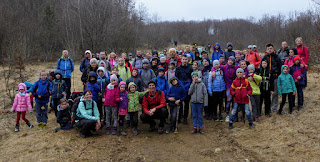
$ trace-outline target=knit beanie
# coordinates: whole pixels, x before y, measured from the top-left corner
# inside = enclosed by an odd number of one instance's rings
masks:
[[[299,56],[297,55],[293,57],[294,62],[297,60],[301,61],[299,60],[301,60]]]
[[[92,58],[90,61],[90,65],[94,63],[96,63],[98,66],[98,62],[96,58]]]
[[[198,73],[196,72],[192,72],[192,74],[190,75],[194,76],[194,75],[198,76]]]
[[[233,56],[231,56],[228,58],[233,60],[233,62],[235,62],[235,57]]]
[[[219,65],[220,67],[220,62],[218,60],[214,60],[213,63],[213,65]]]
[[[240,73],[238,72],[244,73],[244,70],[242,68],[238,68],[236,71],[236,74]]]
[[[165,57],[160,57],[160,61],[165,60]]]
[[[237,54],[241,55],[241,51],[240,53],[239,51],[235,53],[235,55],[239,55]]]
[[[112,76],[111,74],[110,81],[114,80],[117,81],[118,81],[118,79],[116,75],[114,73]]]
[[[121,85],[125,85],[127,84],[123,81],[122,80],[119,84],[119,88]]]
[[[250,70],[254,70],[255,72],[255,66],[253,64],[249,64],[251,65],[248,65],[247,69]]]
[[[142,64],[149,64],[149,63],[148,59],[143,59],[142,62]]]

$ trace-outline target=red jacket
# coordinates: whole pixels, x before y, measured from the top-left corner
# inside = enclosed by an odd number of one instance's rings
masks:
[[[233,82],[231,86],[230,91],[231,95],[234,96],[234,102],[240,104],[248,104],[249,102],[249,97],[246,95],[251,95],[252,93],[252,89],[250,85],[248,80],[244,78],[239,78],[237,77]]]
[[[145,96],[144,95],[142,105],[143,111],[144,113],[148,114],[150,109],[157,108],[155,109],[159,109],[163,107],[166,107],[166,99],[164,93],[164,92],[157,90],[155,93],[155,98],[151,98],[150,95],[150,91],[145,94],[149,94],[147,97]],[[159,93],[160,92],[162,93]]]
[[[181,58],[176,56],[176,59],[175,59],[177,62],[176,68],[177,67],[181,65]],[[169,63],[171,59],[172,58],[168,58],[165,62],[167,65],[165,70],[167,71],[168,69]]]
[[[301,45],[296,47],[297,51],[297,52],[300,57],[307,66],[308,64],[309,59],[309,55],[308,48],[306,46]],[[301,48],[304,47],[304,49]]]
[[[130,72],[132,72],[133,69],[131,63],[128,61],[129,62],[125,61],[125,67],[129,67],[130,68]]]

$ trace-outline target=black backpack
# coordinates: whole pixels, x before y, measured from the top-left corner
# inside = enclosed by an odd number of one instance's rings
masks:
[[[77,120],[81,120],[82,118],[78,116],[77,115],[77,110],[80,102],[82,102],[84,105],[86,110],[88,110],[90,109],[87,109],[86,104],[86,102],[80,101],[80,100],[82,96],[80,96],[76,98],[72,106],[72,119],[73,121]],[[93,105],[91,109],[92,109],[92,117],[94,114],[94,106],[93,104],[96,102],[90,101],[92,102],[92,106]]]

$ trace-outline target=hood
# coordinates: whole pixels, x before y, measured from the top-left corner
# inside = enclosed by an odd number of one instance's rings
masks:
[[[172,84],[172,80],[175,80],[173,79],[177,80],[178,84],[177,82],[177,85],[181,85],[179,83],[179,79],[178,78],[174,76],[174,77],[171,78],[169,82],[171,84]]]
[[[101,64],[104,64],[106,67],[106,65],[105,61],[104,61],[100,59],[98,67],[99,65],[99,68]]]
[[[139,77],[139,69],[137,68],[133,68],[131,74],[131,76],[133,76],[132,73],[135,69],[138,73],[136,77]]]
[[[25,95],[27,91],[27,89],[26,84],[22,83],[21,82],[18,86],[18,92],[20,89],[24,89]]]
[[[96,72],[96,75],[99,76],[98,72],[99,70],[103,71],[104,75],[106,74],[105,69],[104,67],[99,67]],[[101,76],[100,75],[100,77],[101,77]]]
[[[99,53],[99,60],[103,60],[101,61],[106,60],[107,60],[107,55],[105,59],[101,59],[101,55]]]
[[[221,48],[221,47],[219,43],[216,43],[214,46],[218,45],[219,47],[220,50]]]
[[[131,93],[131,91],[129,89],[132,85],[136,87],[137,88],[136,84],[134,82],[130,82],[128,85],[128,92]]]
[[[59,78],[62,79],[62,75],[61,70],[55,70],[54,74],[54,78],[56,74],[60,74],[61,77]]]
[[[227,50],[229,51],[233,51],[232,50],[233,49],[233,45],[232,43],[227,43]],[[231,50],[229,50],[228,47],[231,46],[232,48]]]
[[[285,74],[283,72],[283,68],[286,67],[289,69],[288,66],[286,65],[282,65],[281,70],[281,74]],[[289,70],[288,71],[287,75],[288,73],[289,75]]]
[[[210,61],[210,59],[208,57],[204,57],[206,58],[202,58],[208,61],[209,62],[209,66],[211,64]]]

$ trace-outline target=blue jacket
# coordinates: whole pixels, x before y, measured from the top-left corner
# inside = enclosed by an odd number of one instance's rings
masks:
[[[221,49],[221,47],[219,43],[216,43],[215,46],[216,46],[217,44],[219,46],[219,50],[217,51],[215,51],[215,47],[214,48],[212,55],[212,62],[215,60],[219,60],[220,55],[224,54],[224,53]]]
[[[35,82],[32,89],[33,89],[32,93],[35,98],[35,101],[39,103],[47,103],[49,102],[49,98],[52,92],[52,85],[49,80],[48,78],[44,81],[40,80],[42,79],[40,77],[39,80]],[[42,96],[40,97],[42,98],[38,98],[38,95]]]
[[[224,76],[223,71],[219,69],[215,70],[216,76],[214,79],[212,76],[212,72],[209,73],[208,86],[208,92],[211,96],[213,92],[221,92],[225,90],[226,90],[226,86],[223,76]]]
[[[96,83],[97,79],[96,73],[94,72],[90,72],[89,74],[89,78],[91,77],[95,77],[95,82],[93,83],[88,82],[86,85],[86,90],[91,90],[92,92],[92,96],[93,94],[92,100],[96,101],[97,103],[99,95],[99,94],[101,91],[101,90],[100,86]]]
[[[234,56],[235,58],[235,53],[231,48],[230,52],[228,48],[229,46],[233,47],[232,43],[228,43],[227,45],[227,49],[224,54],[226,60],[228,60],[230,56]]]
[[[80,71],[83,73],[85,70],[90,64],[90,60],[88,58],[84,58],[81,63],[80,67]]]
[[[180,100],[181,102],[185,100],[187,96],[187,93],[184,88],[180,83],[178,79],[175,77],[173,78],[177,79],[178,83],[176,86],[170,86],[172,87],[168,90],[166,98],[167,99],[174,96],[175,100]],[[172,106],[175,105],[175,102],[169,101],[168,100],[168,104]]]
[[[57,70],[61,70],[62,78],[71,78],[71,75],[74,70],[74,67],[73,60],[68,57],[69,58],[65,60],[63,57],[63,56],[58,60],[57,65]]]
[[[157,77],[153,79],[156,83],[156,89],[159,90],[163,91],[166,96],[169,89],[169,86],[167,80],[166,81],[165,76],[159,77],[161,76],[157,76]]]
[[[66,83],[61,77],[58,81],[58,79],[56,79],[51,82],[52,84],[52,98],[63,98],[64,96],[63,97],[62,93],[66,93],[67,87]],[[60,70],[56,70],[55,72],[55,76],[56,74],[60,74],[61,76],[61,74]]]
[[[99,67],[97,71],[97,83],[99,86],[101,90],[101,93],[103,88],[103,87],[107,77],[106,78],[105,72],[105,68],[101,67]],[[100,70],[103,71],[104,75],[102,76],[100,76],[98,71]],[[108,70],[107,73],[109,73]]]
[[[184,66],[181,64],[180,66],[176,68],[175,76],[179,79],[181,86],[182,84],[185,88],[186,93],[189,89],[192,81],[191,72],[192,74],[192,67],[191,69],[190,64],[188,64],[185,66]]]

